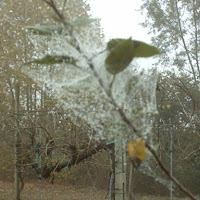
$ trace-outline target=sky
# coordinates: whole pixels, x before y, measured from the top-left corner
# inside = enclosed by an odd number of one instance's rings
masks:
[[[143,22],[145,17],[138,11],[137,11],[140,7],[142,0],[91,0],[90,5],[91,5],[92,17],[96,17],[101,19],[101,25],[103,29],[103,31],[105,35],[105,40],[108,41],[113,38],[127,38],[132,37],[132,39],[142,41],[150,44],[150,36],[147,34],[148,30],[142,27],[139,23]],[[155,62],[154,58],[140,58],[135,60],[140,66],[147,67],[145,66],[151,67]]]
[[[108,40],[112,38],[127,38],[132,37],[132,39],[141,40],[145,42],[150,42],[150,38],[147,34],[147,30],[138,24],[144,20],[144,16],[140,14],[141,13],[136,11],[140,6],[142,2],[142,0],[91,0],[91,4],[90,2],[93,17],[97,17],[101,19],[101,25],[103,29],[105,36],[106,40]]]

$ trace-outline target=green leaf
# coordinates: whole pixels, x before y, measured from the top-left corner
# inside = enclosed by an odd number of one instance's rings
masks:
[[[60,26],[27,26],[26,28],[31,31],[32,31],[33,34],[44,35],[49,35],[58,34],[62,34],[65,29],[63,26],[59,25]]]
[[[110,40],[107,44],[107,50],[110,52],[108,56],[105,61],[107,71],[112,74],[116,74],[124,70],[130,64],[134,57],[145,57],[143,58],[154,56],[160,54],[160,52],[157,48],[153,46],[140,41],[130,39],[123,39],[117,38],[119,39],[114,39]]]
[[[107,44],[107,49],[110,50],[111,50],[117,46],[120,42],[125,41],[125,39],[114,39],[110,40]]]
[[[44,57],[40,59],[36,59],[32,61],[26,63],[26,65],[29,64],[33,63],[40,64],[47,64],[45,65],[58,64],[64,63],[71,64],[75,64],[76,62],[76,60],[72,57],[67,56],[63,55],[54,55],[56,56],[49,55],[45,55]]]
[[[84,26],[89,24],[95,21],[97,21],[97,19],[91,18],[77,18],[79,19],[75,19],[75,20],[69,23],[73,26]]]
[[[133,40],[133,41],[135,45],[135,53],[134,57],[149,57],[154,56],[160,54],[160,52],[157,48],[153,46],[140,41]]]
[[[130,63],[134,57],[134,47],[135,49],[133,42],[130,37],[130,39],[120,39],[120,42],[119,40],[117,45],[116,43],[108,56],[105,61],[107,71],[112,74],[116,74],[124,70]]]

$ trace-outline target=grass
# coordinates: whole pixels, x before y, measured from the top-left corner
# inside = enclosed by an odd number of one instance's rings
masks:
[[[30,183],[26,183],[23,191],[21,197],[22,200],[76,200],[108,200],[111,198],[107,197],[106,199],[107,193],[109,191],[103,190],[99,190],[92,187],[88,187],[76,188],[70,185],[69,186],[58,184],[53,185],[47,182],[46,181],[41,184],[38,183],[40,182],[33,181]],[[0,200],[10,200],[14,199],[14,184],[9,182],[1,181],[0,182]],[[165,197],[146,195],[141,195],[137,194],[135,197],[135,200],[169,200],[169,197]],[[174,200],[189,200],[186,198],[174,198]]]

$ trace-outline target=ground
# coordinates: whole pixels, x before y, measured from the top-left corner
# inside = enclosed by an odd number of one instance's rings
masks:
[[[41,185],[39,182],[34,182],[30,183],[26,183],[25,187],[22,193],[22,200],[76,200],[109,200],[108,191],[104,190],[99,190],[92,187],[77,188],[75,189],[74,187],[70,186],[66,186],[58,184],[54,185],[47,182],[43,182]],[[0,182],[0,200],[10,200],[14,199],[14,184],[9,182],[1,181]],[[169,197],[158,197],[146,195],[141,195],[137,194],[135,198],[135,200],[169,200]],[[187,200],[187,198],[174,198],[174,200]]]

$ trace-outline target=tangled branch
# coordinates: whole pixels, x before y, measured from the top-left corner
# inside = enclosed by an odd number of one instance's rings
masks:
[[[122,120],[127,124],[138,137],[141,137],[140,133],[130,120],[126,115],[123,109],[118,105],[113,97],[111,92],[110,89],[105,88],[103,81],[99,76],[95,70],[94,66],[91,60],[86,55],[84,56],[88,63],[90,68],[97,79],[100,85],[105,92],[108,97],[111,104],[113,105],[120,115]],[[180,190],[192,200],[199,200],[189,191],[172,175],[170,173],[164,165],[152,147],[146,141],[146,148],[151,152],[157,163],[165,174]],[[97,151],[101,149],[105,148],[105,146],[99,145],[98,148],[94,149],[90,149],[90,151],[86,153],[87,152],[85,152],[77,157],[77,154],[74,154],[74,157],[72,158],[73,164],[76,164],[87,158],[88,156],[93,154]],[[64,16],[57,8],[54,2],[54,0],[42,0],[45,2],[52,8],[57,15],[63,22],[64,26],[68,29],[69,27],[66,21]],[[71,30],[70,32],[71,36],[74,42],[76,50],[82,55],[84,55],[84,54],[81,49],[76,40],[77,39],[73,37],[72,32]],[[65,164],[59,165],[57,166],[56,171],[60,171],[68,163],[63,163]],[[53,169],[51,169],[46,170],[47,175]],[[55,169],[55,166],[51,166],[54,167]]]

